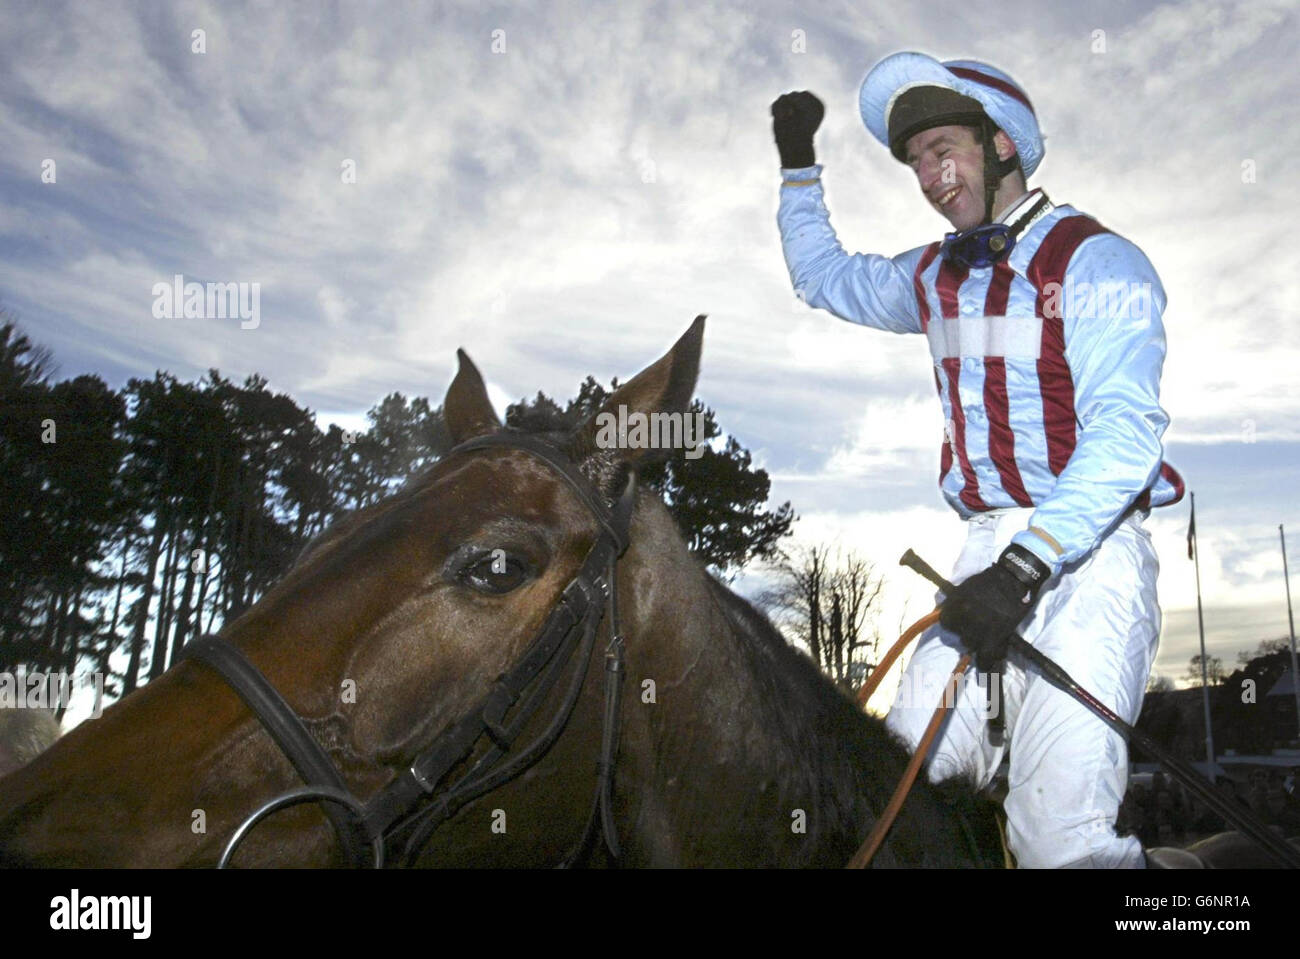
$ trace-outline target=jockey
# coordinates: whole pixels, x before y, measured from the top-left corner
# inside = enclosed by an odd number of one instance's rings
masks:
[[[846,320],[883,330],[926,335],[945,425],[939,480],[942,495],[967,524],[967,539],[950,578],[958,584],[943,606],[940,625],[921,638],[886,724],[914,750],[961,653],[973,652],[980,673],[1000,672],[1000,696],[994,697],[996,676],[964,684],[927,763],[932,781],[961,773],[987,786],[1009,748],[1008,842],[1021,867],[1143,867],[1145,855],[1136,837],[1117,838],[1114,825],[1127,782],[1127,743],[1080,704],[1005,654],[1015,630],[1129,723],[1136,722],[1158,643],[1157,557],[1143,522],[1151,509],[1182,498],[1183,480],[1163,460],[1162,436],[1169,420],[1159,403],[1166,296],[1154,268],[1139,248],[1092,218],[1025,186],[1044,156],[1043,142],[1031,100],[1010,76],[984,63],[905,52],[886,57],[871,70],[860,89],[860,111],[868,131],[913,171],[925,200],[954,227],[944,240],[892,256],[845,253],[830,224],[812,141],[824,108],[810,92],[784,94],[771,108],[783,175],[778,222],[793,287],[805,302]]]

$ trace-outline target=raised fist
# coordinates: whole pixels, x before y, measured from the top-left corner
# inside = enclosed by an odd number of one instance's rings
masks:
[[[800,168],[814,165],[813,137],[824,116],[824,104],[808,90],[782,94],[772,103],[773,130],[783,168]]]

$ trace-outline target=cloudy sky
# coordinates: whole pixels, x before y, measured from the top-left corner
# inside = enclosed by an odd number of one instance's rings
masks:
[[[1298,205],[1297,2],[901,3],[867,0],[839,3],[364,3],[4,3],[0,40],[0,303],[56,355],[61,377],[96,372],[114,386],[162,368],[189,379],[214,366],[233,378],[257,372],[316,411],[322,424],[363,425],[365,410],[392,389],[441,400],[462,345],[485,373],[498,407],[540,389],[567,398],[585,375],[628,377],[661,354],[699,312],[710,315],[698,394],[773,476],[773,500],[796,506],[800,542],[837,540],[890,573],[886,622],[925,612],[933,591],[893,565],[909,545],[945,571],[956,557],[963,531],[935,487],[941,426],[925,342],[851,326],[793,299],[775,224],[779,175],[767,108],[783,90],[812,89],[828,106],[817,144],[833,221],[847,249],[892,254],[939,238],[947,226],[921,198],[912,175],[869,136],[856,113],[858,85],[873,62],[900,49],[989,60],[1028,89],[1046,134],[1046,158],[1031,182],[1137,242],[1156,266],[1168,295],[1164,404],[1173,417],[1166,453],[1196,491],[1206,625],[1211,652],[1233,665],[1238,650],[1287,632],[1277,524],[1286,523],[1300,544],[1300,396],[1293,371],[1300,365],[1300,254],[1286,231]],[[1196,648],[1195,590],[1184,501],[1148,521],[1163,559],[1159,587],[1167,623],[1157,669],[1177,677]],[[178,274],[199,282],[259,283],[260,320],[156,318],[152,288]]]

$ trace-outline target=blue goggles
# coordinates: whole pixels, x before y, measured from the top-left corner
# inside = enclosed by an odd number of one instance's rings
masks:
[[[970,268],[985,268],[993,265],[1009,255],[1015,244],[1015,234],[1006,223],[983,224],[962,232],[946,234],[940,252],[944,260]]]

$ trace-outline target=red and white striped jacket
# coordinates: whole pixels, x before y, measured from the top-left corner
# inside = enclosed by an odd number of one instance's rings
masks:
[[[1170,420],[1158,401],[1165,346],[1162,315],[1167,299],[1156,272],[1139,248],[1068,205],[1048,206],[1023,229],[1009,257],[992,267],[968,269],[942,259],[938,242],[891,257],[845,253],[829,223],[817,166],[785,171],[778,221],[793,287],[807,303],[850,321],[889,331],[926,334],[946,424],[939,481],[944,497],[963,517],[996,508],[1034,507],[1028,526],[1014,538],[1055,569],[1082,558],[1131,507],[1146,508],[1176,503],[1183,495],[1183,480],[1163,459],[1162,435]],[[1010,223],[1040,197],[1033,190],[999,219]]]

